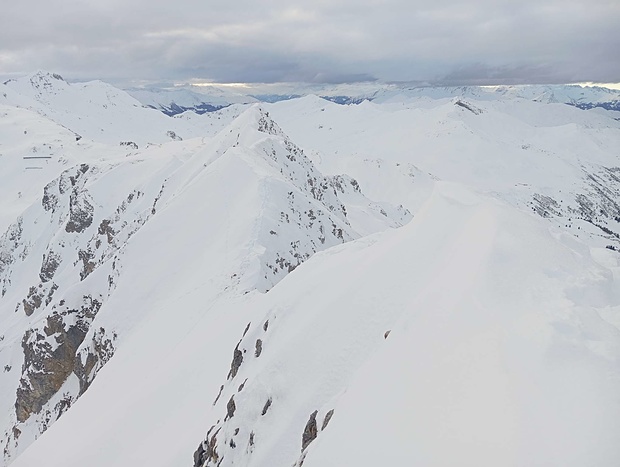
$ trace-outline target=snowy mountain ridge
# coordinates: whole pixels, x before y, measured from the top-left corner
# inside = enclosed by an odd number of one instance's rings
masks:
[[[239,237],[245,255],[227,263],[226,268],[239,268],[227,280],[227,287],[266,291],[317,251],[359,236],[348,221],[346,207],[338,200],[338,192],[356,191],[365,204],[350,206],[364,229],[363,216],[372,217],[372,225],[399,226],[411,217],[406,210],[392,209],[392,217],[380,214],[374,204],[364,198],[355,180],[340,177],[326,178],[317,171],[299,148],[290,141],[262,108],[251,108],[212,141],[203,144],[194,155],[181,164],[174,149],[155,157],[147,151],[130,156],[129,162],[115,161],[84,164],[68,169],[44,187],[40,202],[30,207],[8,230],[2,239],[2,295],[4,303],[18,302],[13,314],[7,315],[6,328],[27,327],[20,342],[25,358],[14,401],[15,413],[8,421],[12,426],[3,441],[6,460],[13,457],[19,446],[32,441],[71,406],[87,390],[100,368],[113,356],[119,332],[97,325],[97,314],[104,311],[122,275],[124,252],[133,239],[159,210],[172,209],[184,200],[200,180],[222,177],[229,186],[226,204],[251,202],[258,209],[248,217],[235,220],[235,231],[246,232]],[[229,180],[244,177],[244,186],[238,194]],[[237,248],[226,249],[228,254],[238,254]],[[12,395],[2,399],[11,405]],[[228,233],[225,242],[236,237]],[[197,199],[214,192],[212,188]]]
[[[0,443],[3,465],[125,466],[332,465],[494,466],[592,465],[614,467],[620,454],[620,286],[620,123],[607,112],[580,109],[553,100],[485,89],[427,90],[425,95],[392,93],[355,105],[340,105],[314,95],[273,103],[237,104],[201,115],[189,111],[171,118],[104,84],[75,85],[49,74],[35,74],[31,79],[5,84],[0,97],[0,194],[5,201],[0,212]]]
[[[40,71],[24,78],[8,81],[0,86],[0,104],[23,108],[34,111],[58,124],[71,129],[79,137],[102,143],[143,147],[148,144],[159,144],[178,138],[189,138],[202,136],[202,131],[186,123],[182,124],[153,109],[145,109],[142,104],[125,92],[101,81],[93,81],[85,83],[68,83],[56,74]]]

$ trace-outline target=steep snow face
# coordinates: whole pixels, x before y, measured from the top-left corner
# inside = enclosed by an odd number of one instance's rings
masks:
[[[200,288],[207,297],[247,293],[254,290],[267,291],[316,252],[358,237],[338,194],[353,192],[355,223],[365,231],[400,226],[412,217],[406,210],[366,200],[357,182],[349,177],[324,177],[261,107],[248,110],[212,140],[172,143],[116,158],[100,159],[70,167],[40,189],[39,198],[20,215],[0,240],[0,282],[2,297],[3,356],[5,371],[0,381],[4,435],[2,442],[5,462],[14,458],[71,407],[90,386],[100,369],[112,358],[127,329],[137,325],[164,294],[181,295]],[[18,152],[6,158],[18,159]]]

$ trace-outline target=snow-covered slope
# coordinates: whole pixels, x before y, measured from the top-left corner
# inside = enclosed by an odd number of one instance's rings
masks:
[[[145,303],[130,305],[140,295],[153,296],[154,280],[175,297],[209,283],[205,295],[246,293],[253,290],[266,291],[316,252],[359,236],[357,229],[364,233],[400,226],[412,217],[405,209],[373,203],[362,195],[358,183],[349,177],[324,177],[261,108],[249,109],[213,139],[181,142],[69,167],[41,189],[37,200],[22,212],[0,240],[2,299],[3,354],[7,371],[2,380],[2,423],[6,431],[2,441],[6,460],[11,459],[63,414],[88,388],[101,367],[110,359],[124,335],[125,326],[131,326],[151,309]],[[134,245],[154,261],[145,271],[146,260],[126,260]],[[108,304],[116,298],[118,285],[125,284],[130,301],[120,299],[121,306]],[[141,291],[139,279],[124,271],[137,266],[146,288]],[[339,194],[347,195],[353,215],[350,222]],[[7,154],[7,160],[18,159],[16,154]],[[173,272],[176,281],[165,278]]]
[[[148,143],[161,143],[181,138],[189,138],[203,135],[201,129],[187,124],[180,125],[178,120],[174,120],[154,109],[145,109],[142,104],[125,92],[101,81],[69,84],[59,75],[40,71],[24,78],[8,81],[0,86],[0,104],[15,106],[32,110],[83,137],[90,140],[110,144],[136,145],[142,147]]]
[[[44,99],[10,88],[15,104],[0,107],[4,193],[11,201],[0,209],[6,231],[0,240],[0,370],[0,417],[4,462],[16,466],[209,466],[476,465],[615,467],[620,456],[620,200],[620,122],[603,113],[504,93],[485,99],[486,89],[446,96],[403,96],[345,107],[314,96],[271,104],[231,107],[202,115],[187,113],[165,119],[196,138],[136,148],[118,145],[112,131],[109,145],[83,140],[24,104]],[[44,168],[26,169],[33,146],[51,159],[33,159]],[[137,106],[136,116],[154,111]],[[60,96],[57,108],[69,108]]]

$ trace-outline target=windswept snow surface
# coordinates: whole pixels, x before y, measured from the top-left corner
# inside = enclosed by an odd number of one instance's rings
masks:
[[[45,465],[87,466],[349,466],[404,465],[416,467],[575,466],[618,467],[620,452],[620,123],[602,112],[520,97],[473,88],[458,95],[395,95],[381,103],[341,106],[315,96],[249,107],[239,104],[211,113],[164,116],[184,138],[137,148],[119,145],[111,128],[108,142],[87,136],[76,142],[77,129],[25,102],[40,101],[13,83],[0,110],[2,220],[6,233],[0,240],[0,372],[0,417],[5,464],[18,467]],[[149,140],[161,127],[154,124],[146,131],[132,126],[132,141]],[[36,170],[24,167],[31,153],[49,155]],[[57,97],[56,109],[68,108],[72,99]],[[135,112],[146,119],[154,111],[137,106]]]

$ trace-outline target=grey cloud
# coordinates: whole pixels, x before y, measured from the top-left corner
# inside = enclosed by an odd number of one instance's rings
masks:
[[[620,34],[617,27],[620,17],[620,2],[604,0],[575,0],[570,2],[554,0],[478,0],[470,2],[455,0],[420,1],[416,0],[320,0],[300,2],[279,0],[251,1],[208,1],[186,0],[181,4],[160,0],[106,1],[64,0],[61,5],[39,0],[24,0],[6,5],[0,17],[0,76],[42,68],[57,71],[75,79],[99,78],[111,80],[184,80],[199,78],[217,81],[281,81],[336,82],[378,79],[408,81],[417,80],[455,83],[531,82],[620,81]]]

